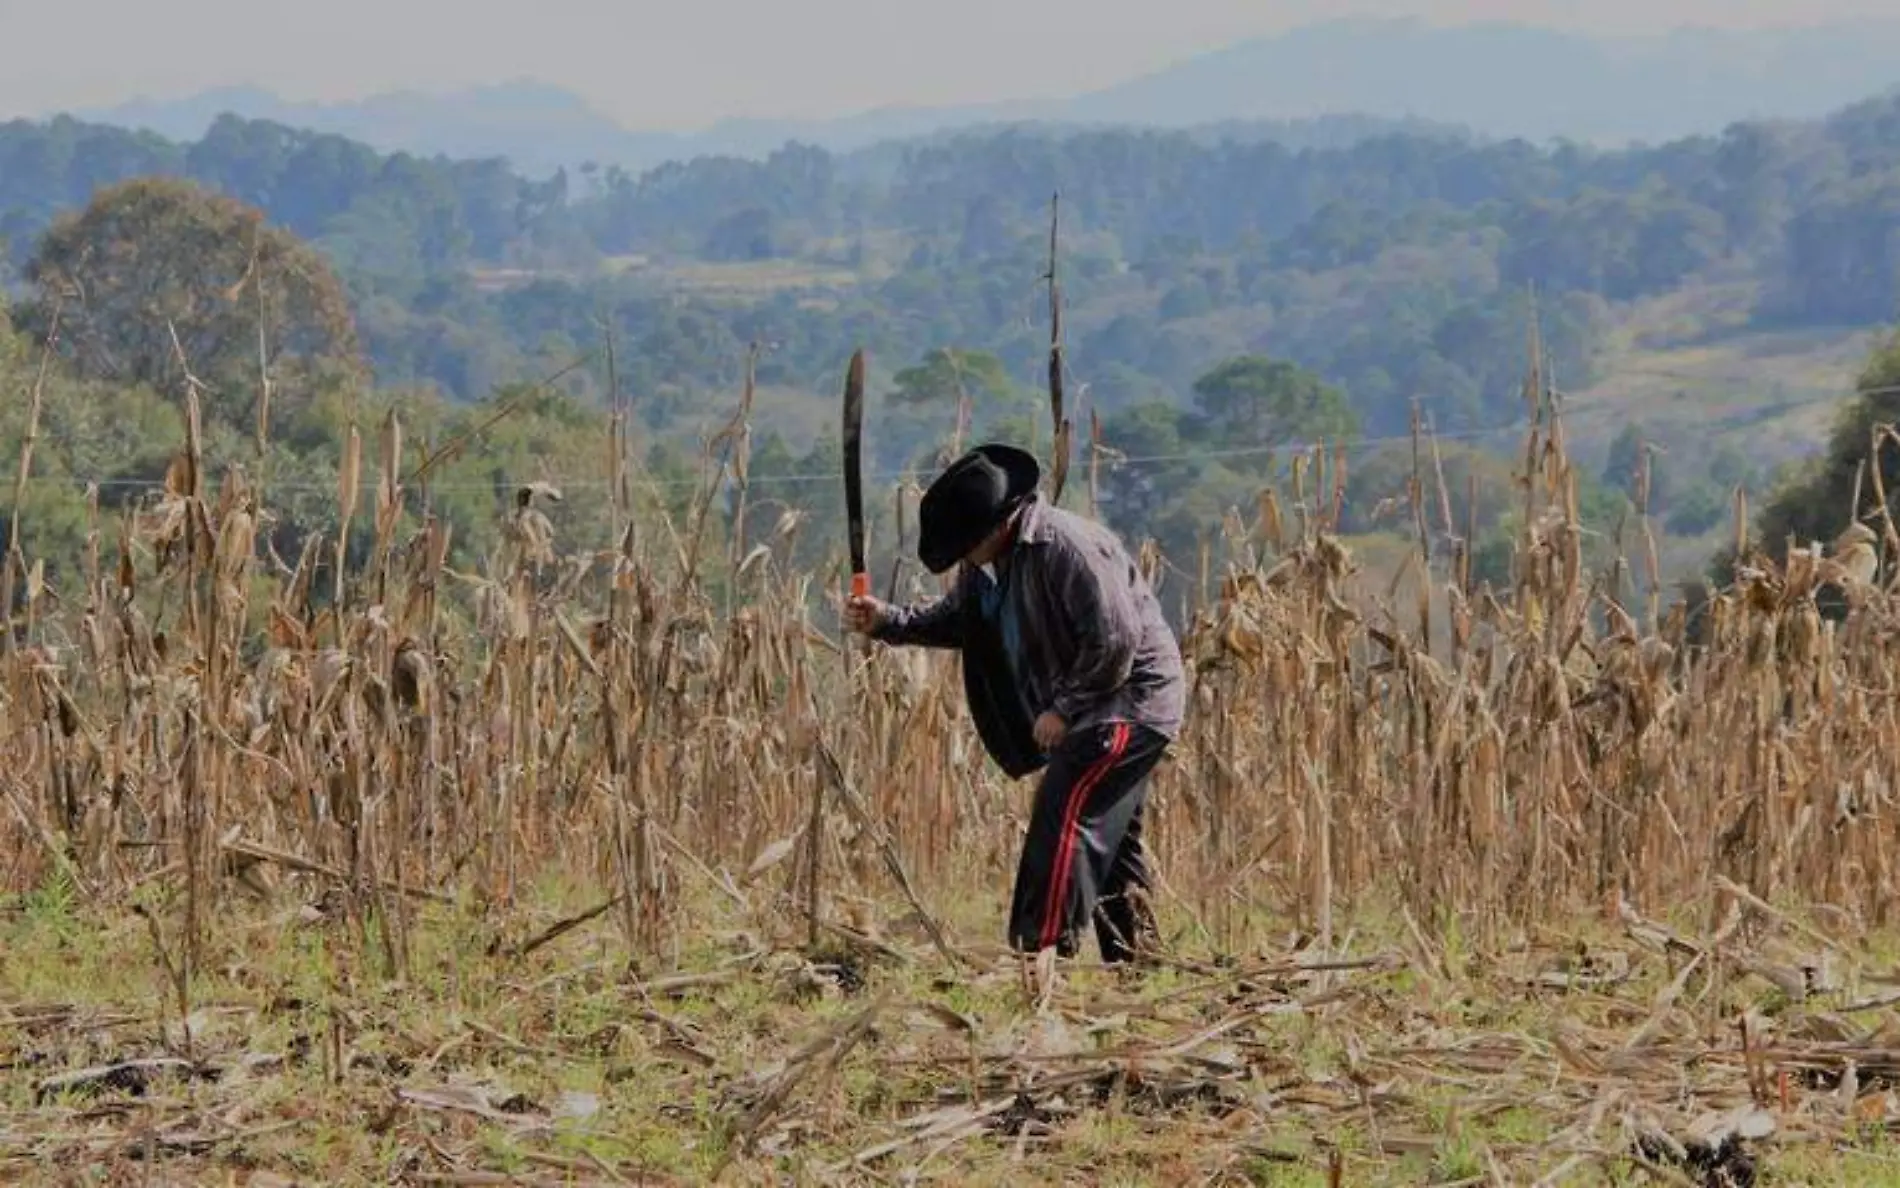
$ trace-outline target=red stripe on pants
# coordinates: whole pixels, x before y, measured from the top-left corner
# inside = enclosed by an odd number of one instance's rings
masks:
[[[1125,752],[1132,731],[1126,723],[1117,723],[1108,751],[1079,777],[1072,789],[1065,805],[1055,861],[1047,898],[1041,948],[1047,948],[1055,943],[1059,929],[1073,858],[1080,811],[1095,788]]]

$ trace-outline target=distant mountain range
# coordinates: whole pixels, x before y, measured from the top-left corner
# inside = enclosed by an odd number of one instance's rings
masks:
[[[668,161],[718,155],[760,159],[793,140],[844,154],[883,144],[926,139],[974,129],[1027,124],[1049,128],[1097,123],[1068,118],[1061,104],[1010,104],[957,108],[886,108],[830,120],[798,121],[733,118],[691,134],[626,130],[572,92],[528,79],[443,93],[393,92],[354,102],[325,104],[287,101],[260,87],[210,89],[176,101],[137,100],[112,107],[70,113],[85,121],[150,130],[180,142],[197,141],[222,113],[345,136],[386,152],[404,151],[455,158],[506,157],[518,171],[537,177],[590,162],[638,173]],[[1464,130],[1423,119],[1391,119],[1330,113],[1296,120],[1222,119],[1184,124],[1209,136],[1249,140],[1271,139],[1297,147],[1324,147],[1357,142],[1371,135],[1396,132],[1466,135]]]
[[[1900,19],[1745,32],[1687,29],[1649,38],[1605,39],[1501,22],[1437,28],[1415,20],[1351,20],[1321,23],[1199,56],[1102,90],[1065,99],[936,108],[884,108],[830,120],[736,119],[684,134],[627,129],[569,91],[527,80],[438,94],[403,91],[335,105],[290,102],[258,87],[223,88],[176,100],[137,100],[114,107],[73,113],[81,118],[153,130],[176,139],[196,139],[223,112],[351,136],[386,151],[509,158],[516,168],[537,176],[590,161],[638,172],[663,162],[706,155],[763,156],[792,139],[840,152],[987,125],[1020,123],[1238,129],[1300,146],[1332,144],[1383,131],[1434,129],[1490,137],[1617,144],[1677,138],[1756,118],[1808,119],[1900,85]]]

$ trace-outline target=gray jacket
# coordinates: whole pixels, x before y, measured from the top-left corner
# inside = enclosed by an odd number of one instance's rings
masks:
[[[1072,733],[1103,723],[1126,722],[1147,727],[1173,740],[1180,732],[1186,701],[1184,669],[1179,645],[1151,588],[1115,535],[1103,525],[1050,505],[1034,494],[1023,505],[1015,539],[995,564],[996,581],[977,568],[962,565],[953,588],[942,598],[894,609],[872,637],[887,643],[963,650],[965,687],[978,730],[993,757],[1014,776],[1041,766],[1048,759],[1032,741],[1028,729],[1040,712],[1055,711]]]

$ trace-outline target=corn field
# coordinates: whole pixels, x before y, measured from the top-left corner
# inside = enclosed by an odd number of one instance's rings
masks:
[[[535,488],[522,488],[501,549],[477,576],[447,571],[448,531],[421,511],[400,470],[402,426],[392,418],[344,458],[337,508],[344,532],[362,519],[375,533],[368,564],[347,570],[337,539],[311,538],[296,559],[268,557],[258,538],[271,493],[203,454],[193,429],[156,500],[94,525],[82,583],[53,597],[31,557],[8,558],[28,591],[0,669],[0,888],[18,892],[57,877],[102,903],[155,884],[176,889],[188,958],[226,901],[283,874],[313,875],[349,896],[364,948],[405,969],[411,905],[427,898],[506,906],[551,865],[596,883],[633,951],[663,955],[709,895],[747,904],[786,932],[909,917],[929,929],[939,906],[980,886],[1006,889],[1030,795],[991,768],[964,716],[954,654],[896,652],[841,638],[833,615],[840,575],[788,572],[785,534],[707,554],[706,525],[719,474],[743,474],[743,452],[707,481],[689,520],[642,533],[624,511],[638,476],[610,449],[617,532],[610,540],[557,540]],[[1423,461],[1404,497],[1418,532],[1409,568],[1385,590],[1368,590],[1335,534],[1344,464],[1319,450],[1296,461],[1293,484],[1228,517],[1199,561],[1200,590],[1179,591],[1152,545],[1130,541],[1168,599],[1187,598],[1191,701],[1185,733],[1157,775],[1146,836],[1160,868],[1163,917],[1228,952],[1253,943],[1263,908],[1329,938],[1364,904],[1394,905],[1427,931],[1452,923],[1484,934],[1608,905],[1717,904],[1725,893],[1826,905],[1855,922],[1882,923],[1900,826],[1889,774],[1900,738],[1900,604],[1874,581],[1877,543],[1900,546],[1892,527],[1851,529],[1834,550],[1776,549],[1701,606],[1662,605],[1650,546],[1646,594],[1622,606],[1611,574],[1587,572],[1561,421],[1544,412],[1523,445],[1523,533],[1509,589],[1474,588],[1447,497]],[[1824,619],[1816,596],[1841,594],[1846,618]],[[722,566],[726,596],[713,598],[704,577]]]

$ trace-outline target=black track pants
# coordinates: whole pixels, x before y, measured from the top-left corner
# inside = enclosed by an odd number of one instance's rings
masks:
[[[1150,773],[1168,745],[1167,737],[1139,725],[1110,723],[1069,734],[1052,755],[1038,788],[1018,870],[1010,926],[1011,947],[1032,954],[1053,945],[1063,957],[1075,957],[1084,928],[1093,923],[1104,962],[1129,961],[1134,945],[1149,941],[1153,932],[1149,874],[1141,842],[1141,819]]]

